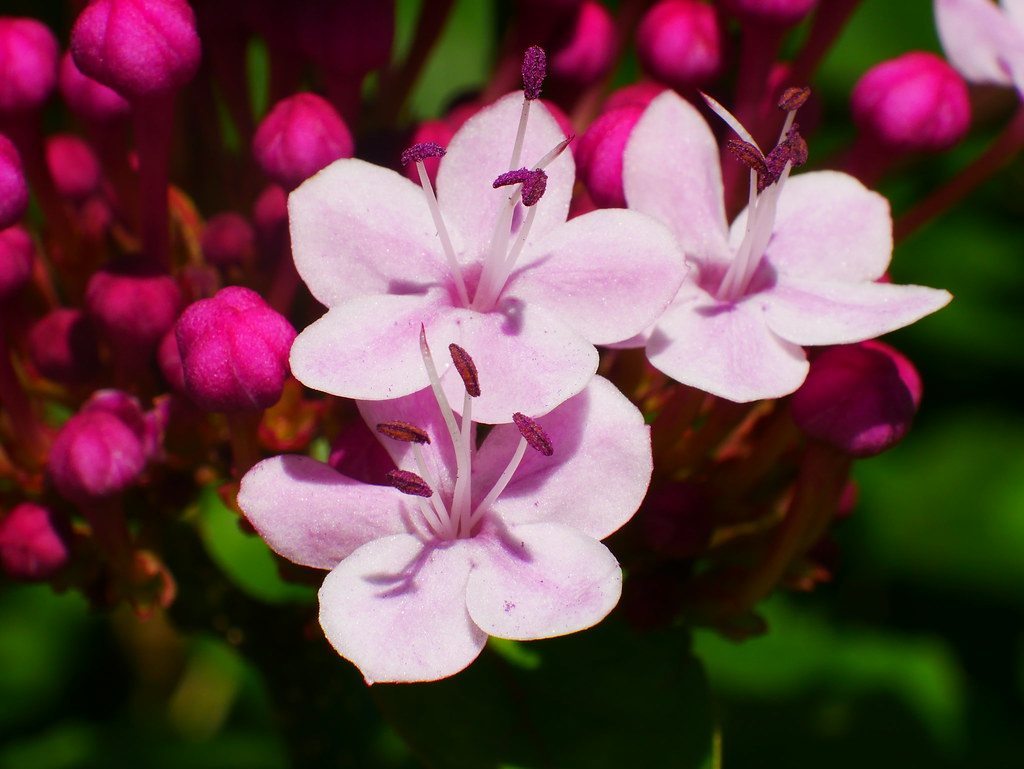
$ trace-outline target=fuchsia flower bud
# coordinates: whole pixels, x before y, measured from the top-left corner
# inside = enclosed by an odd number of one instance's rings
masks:
[[[173,278],[149,260],[136,256],[122,259],[102,269],[92,276],[86,288],[85,305],[89,316],[96,322],[104,336],[121,352],[148,355],[165,333],[171,328],[178,316],[182,302],[181,294]]]
[[[89,144],[78,136],[63,133],[48,137],[46,143],[46,159],[57,190],[65,198],[73,202],[82,202],[98,190],[102,179],[102,173],[99,161]]]
[[[641,20],[636,33],[637,51],[642,67],[650,76],[679,90],[700,86],[718,75],[722,66],[722,38],[716,13],[712,6],[698,0],[663,0],[650,8]]]
[[[285,380],[289,375],[288,355],[296,332],[285,318],[269,307],[259,294],[243,287],[228,287],[220,291],[212,298],[199,301],[187,307],[174,327],[183,366],[186,389],[193,401],[203,410],[222,412],[259,411],[279,401]]]
[[[613,67],[616,50],[616,39],[614,23],[606,7],[593,0],[585,0],[575,15],[560,30],[548,53],[548,70],[552,77],[580,85],[589,85],[604,76]]]
[[[69,552],[67,541],[69,533],[68,528],[53,512],[37,504],[24,502],[12,509],[0,522],[0,564],[6,574],[12,578],[27,581],[44,581],[53,576],[65,566],[68,560]]]
[[[59,85],[62,97],[72,111],[81,118],[93,123],[106,123],[127,117],[130,110],[128,102],[114,90],[83,74],[76,65],[70,51],[62,58],[59,75]]]
[[[615,208],[626,208],[626,202],[623,185],[623,153],[631,132],[643,113],[643,106],[626,106],[607,111],[594,121],[580,138],[576,156],[578,174],[585,184],[594,202],[598,207]]]
[[[27,209],[29,200],[29,191],[25,178],[20,156],[14,144],[0,133],[0,230],[10,227],[20,220],[24,215]]]
[[[794,393],[791,405],[793,418],[799,428],[809,436],[854,457],[873,456],[898,443],[908,430],[919,405],[921,394],[921,380],[912,363],[894,348],[876,340],[825,349],[812,360],[809,373],[803,385]]]
[[[233,212],[225,212],[213,216],[208,220],[201,239],[201,247],[204,257],[209,263],[222,268],[245,264],[251,261],[253,256],[255,236],[253,228],[244,216]]]
[[[280,101],[262,121],[253,139],[253,150],[256,160],[267,176],[288,189],[296,188],[300,183],[337,159],[352,157],[354,149],[351,133],[341,117],[327,101],[312,93],[299,93]]]
[[[641,81],[620,88],[610,94],[606,99],[602,108],[602,112],[607,112],[621,107],[634,106],[646,108],[655,97],[667,89],[664,85],[649,81]]]
[[[20,290],[30,279],[32,270],[34,254],[34,248],[31,238],[26,230],[20,226],[14,226],[0,231],[0,298],[6,297]]]
[[[68,308],[58,308],[47,314],[33,326],[28,335],[28,353],[33,364],[42,376],[60,384],[71,385],[87,382],[98,374],[100,367],[97,336],[94,327],[80,310]]]
[[[971,113],[967,87],[962,77],[942,58],[932,53],[919,51],[908,53],[877,65],[864,74],[854,89],[851,97],[853,116],[859,128],[890,150],[901,152],[945,150],[961,140],[970,127]]]
[[[187,395],[187,389],[185,385],[184,373],[176,335],[173,328],[165,334],[158,347],[157,354],[158,365],[165,380],[170,386],[173,391],[179,394]]]
[[[20,113],[40,109],[56,86],[59,51],[57,40],[47,26],[36,20],[28,18],[0,18],[0,114]]]
[[[780,26],[792,26],[801,21],[816,5],[817,0],[726,0],[725,4],[727,8],[743,22],[757,24],[772,24]]]
[[[81,72],[114,90],[129,101],[177,89],[192,79],[198,68],[201,55],[200,42],[196,33],[194,14],[185,0],[93,0],[78,17],[71,32],[71,50],[75,63]]]

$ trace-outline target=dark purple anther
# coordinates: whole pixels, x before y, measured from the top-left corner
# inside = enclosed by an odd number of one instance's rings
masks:
[[[797,130],[798,126],[794,125],[787,134],[786,138],[781,142],[766,156],[767,172],[758,176],[758,192],[762,191],[768,186],[778,181],[788,162],[794,169],[806,163],[808,155],[808,150],[806,142]]]
[[[494,181],[492,186],[496,189],[501,187],[519,183],[522,184],[522,200],[524,205],[529,207],[537,203],[545,192],[547,179],[546,173],[540,169],[531,170],[524,168],[500,174]]]
[[[466,350],[453,343],[449,345],[449,350],[455,367],[463,381],[467,393],[472,397],[478,397],[481,393],[478,374],[475,364]]]
[[[811,88],[806,87],[791,87],[786,89],[781,96],[777,104],[778,108],[786,112],[795,112],[805,104],[811,93]]]
[[[422,429],[416,426],[406,422],[398,420],[387,421],[376,425],[377,432],[395,440],[403,442],[422,444],[429,444],[430,440],[429,435]]]
[[[513,416],[514,423],[530,446],[545,456],[551,456],[553,453],[553,446],[550,440],[542,428],[532,419],[517,411]]]
[[[416,144],[403,151],[401,157],[402,166],[407,165],[411,162],[419,162],[431,157],[443,157],[447,151],[439,144],[432,142],[424,142]]]
[[[419,476],[411,471],[399,470],[392,470],[387,473],[387,482],[404,494],[430,498],[434,493],[427,483]]]
[[[758,148],[747,142],[736,139],[729,139],[726,146],[729,151],[749,168],[758,174],[759,179],[763,176],[768,173],[768,167],[762,154]]]
[[[546,53],[540,46],[531,46],[524,54],[522,69],[522,73],[524,96],[526,100],[531,101],[540,97],[542,84],[546,74]]]

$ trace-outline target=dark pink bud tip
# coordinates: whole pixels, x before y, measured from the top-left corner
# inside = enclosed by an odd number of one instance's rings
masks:
[[[634,127],[643,113],[644,107],[639,104],[630,104],[608,110],[594,121],[580,138],[576,153],[577,169],[595,204],[600,207],[625,208],[626,204],[623,182],[623,157],[626,144]]]
[[[59,49],[56,38],[48,27],[35,19],[6,17],[0,19],[0,113],[14,114],[41,108],[55,87],[57,80]]]
[[[112,89],[83,74],[74,63],[70,50],[64,56],[60,64],[59,86],[62,97],[69,107],[75,114],[92,123],[104,124],[126,117],[130,111],[130,105],[122,96]]]
[[[177,319],[181,305],[181,294],[173,278],[152,262],[139,256],[124,258],[94,274],[87,284],[85,304],[88,313],[105,337],[120,351],[140,355],[148,355]]]
[[[596,0],[584,0],[576,12],[557,26],[549,48],[550,53],[548,68],[553,78],[577,88],[589,86],[607,74],[614,65],[616,53],[616,23],[608,9]]]
[[[40,374],[49,379],[65,385],[82,384],[96,376],[100,370],[99,344],[94,327],[80,310],[68,308],[58,308],[47,314],[32,327],[28,336],[28,350],[30,359]]]
[[[37,504],[25,502],[13,508],[0,522],[0,564],[7,575],[14,579],[29,581],[42,581],[50,578],[62,569],[67,562],[69,553],[67,542],[68,528],[53,512]]]
[[[146,457],[143,443],[136,431],[115,414],[104,410],[85,410],[67,421],[54,441],[49,457],[49,472],[57,491],[67,500],[86,504],[115,496],[137,483],[145,467]]]
[[[208,220],[201,239],[201,249],[207,262],[220,268],[245,265],[253,260],[255,246],[255,234],[253,228],[245,217],[240,214],[232,212],[223,212],[213,216]]]
[[[803,87],[790,87],[785,90],[779,100],[777,106],[782,110],[788,112],[792,112],[796,111],[805,104],[811,93],[811,89],[805,86]]]
[[[405,494],[430,498],[433,494],[433,492],[427,483],[419,476],[411,471],[399,470],[392,470],[387,473],[387,480],[389,484]]]
[[[253,139],[253,153],[264,173],[276,182],[289,189],[297,187],[300,183],[336,160],[353,156],[354,144],[350,131],[340,115],[325,99],[310,93],[300,93],[279,101],[261,123]]]
[[[404,421],[396,420],[376,424],[376,431],[394,440],[404,442],[422,444],[429,444],[430,440],[429,435],[422,429]]]
[[[553,453],[553,445],[544,430],[532,419],[519,412],[513,413],[513,420],[516,426],[527,442],[531,447],[545,456],[551,456]]]
[[[0,230],[0,298],[4,298],[17,292],[28,283],[31,277],[34,260],[34,244],[27,230],[19,225]]]
[[[19,221],[27,211],[29,200],[29,192],[22,165],[20,155],[12,142],[0,133],[0,230],[7,229]]]
[[[240,287],[228,287],[218,292],[213,298],[195,302],[184,311],[174,327],[182,363],[186,390],[193,401],[203,410],[217,412],[259,411],[272,405],[280,399],[285,381],[289,375],[288,355],[296,333],[290,323],[272,308],[254,291]]]
[[[528,207],[537,203],[546,191],[547,175],[542,169],[531,170],[522,168],[501,174],[494,181],[492,185],[494,189],[518,183],[523,185],[521,191],[523,204]]]
[[[81,72],[115,91],[126,99],[131,100],[175,90],[190,81],[200,66],[201,49],[193,12],[186,0],[93,0],[78,17],[71,32],[70,48],[75,62]]]
[[[439,144],[432,142],[422,142],[414,145],[404,151],[401,156],[402,166],[407,165],[411,162],[419,162],[425,160],[426,158],[443,157],[447,150]]]
[[[524,54],[522,69],[523,90],[525,99],[531,101],[539,98],[543,81],[546,76],[546,53],[540,46],[531,46]]]
[[[808,435],[854,457],[864,457],[878,454],[901,440],[909,428],[918,406],[921,392],[920,379],[910,360],[886,344],[873,340],[856,344],[828,348],[814,358],[806,380],[793,396],[791,405],[793,418],[799,428]]]
[[[79,137],[69,133],[58,133],[47,138],[45,148],[47,163],[58,191],[67,200],[77,203],[82,202],[99,189],[102,178],[101,164],[88,143]]]
[[[710,4],[696,0],[662,0],[651,7],[641,20],[636,33],[637,52],[642,66],[654,79],[680,90],[701,86],[715,77],[722,68],[722,36],[715,8]]]
[[[467,393],[472,397],[477,397],[481,394],[478,373],[474,362],[468,353],[464,348],[452,343],[449,348],[453,363],[463,382]]]

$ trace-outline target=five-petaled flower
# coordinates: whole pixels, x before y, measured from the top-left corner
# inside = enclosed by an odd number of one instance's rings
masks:
[[[1013,86],[1024,100],[1024,0],[1003,0],[998,8],[991,0],[935,0],[934,8],[937,28],[943,48],[950,62],[969,82]]]

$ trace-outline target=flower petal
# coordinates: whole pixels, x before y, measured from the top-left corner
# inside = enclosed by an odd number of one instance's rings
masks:
[[[409,293],[448,283],[450,276],[423,192],[418,186],[391,170],[354,159],[344,159],[335,162],[306,181],[290,194],[288,203],[292,248],[296,268],[315,298],[329,308],[351,298],[367,294]]]
[[[347,478],[325,464],[301,455],[285,455],[263,460],[247,472],[241,482],[238,504],[260,535],[277,553],[297,563],[315,568],[332,569],[353,551],[373,539],[409,530],[404,500],[394,489],[370,485]]]
[[[610,209],[592,212],[569,221],[532,246],[530,254],[513,274],[504,291],[505,296],[515,296],[530,304],[538,304],[551,310],[595,345],[619,342],[636,334],[655,321],[672,300],[686,272],[685,263],[672,235],[663,225],[636,212]]]
[[[663,316],[651,337],[647,347],[648,358],[655,367],[679,381],[718,396],[737,402],[779,397],[793,392],[804,381],[808,368],[806,357],[800,347],[777,336],[767,326],[760,306],[754,298],[734,303],[717,302],[699,289],[691,289],[696,295],[689,301],[678,301]]]
[[[552,441],[554,452],[549,458],[535,451],[528,451],[508,486],[491,508],[507,524],[520,524],[541,521],[568,525],[595,539],[603,539],[628,521],[640,505],[647,490],[652,470],[650,433],[639,410],[606,379],[596,375],[585,390],[536,421]],[[478,501],[490,490],[519,443],[520,433],[513,425],[499,425],[487,436],[474,461],[474,490]]]
[[[368,683],[429,681],[444,678],[462,670],[477,657],[488,636],[470,620],[465,598],[473,548],[464,541],[425,544],[407,533],[375,540],[358,549],[327,576],[320,590],[320,621],[327,638],[337,651],[359,668]]]
[[[621,593],[621,570],[614,556],[604,545],[568,526],[552,523],[518,525],[502,532],[488,532],[477,536],[476,540],[484,550],[483,555],[470,574],[466,592],[466,604],[473,621],[487,633],[498,637],[525,640],[558,636],[588,628],[603,619],[616,604]]]
[[[523,102],[522,94],[517,92],[506,96],[472,116],[453,137],[440,164],[437,177],[437,195],[444,218],[454,237],[457,233],[467,250],[467,262],[477,261],[490,243],[500,208],[506,204],[510,193],[508,188],[494,189],[491,184],[499,175],[508,171]],[[570,152],[565,151],[545,169],[548,176],[546,190],[540,203],[531,232],[535,237],[565,222],[575,179],[575,165]],[[531,167],[564,140],[564,133],[542,103],[534,102],[531,108],[521,159],[516,167]]]
[[[970,82],[1003,85],[1015,84],[1023,92],[1021,77],[1024,73],[1024,30],[1017,26],[989,0],[935,0],[936,25],[942,46],[951,64]]]
[[[796,344],[805,345],[847,344],[873,338],[910,324],[946,305],[952,298],[947,291],[913,285],[896,285],[883,283],[840,284],[808,281],[785,281],[758,295],[764,306],[768,326],[778,335]]]
[[[718,146],[707,123],[694,107],[671,91],[665,91],[652,101],[633,130],[624,152],[623,173],[625,195],[631,209],[645,213],[664,223],[672,230],[688,259],[710,262],[730,259],[723,196],[723,189]]]

